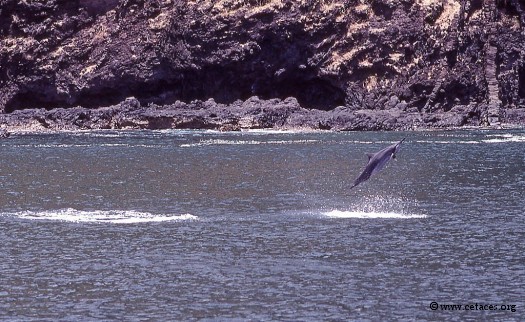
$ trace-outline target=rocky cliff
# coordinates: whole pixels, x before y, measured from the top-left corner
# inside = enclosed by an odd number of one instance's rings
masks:
[[[347,130],[482,125],[505,123],[525,125],[525,4],[519,0],[236,0],[198,1],[164,0],[0,0],[0,123],[10,126],[34,125],[38,128],[147,128],[200,127],[230,129],[257,127],[302,127]]]

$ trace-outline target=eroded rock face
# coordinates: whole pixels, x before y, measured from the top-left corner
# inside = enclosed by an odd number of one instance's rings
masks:
[[[522,123],[525,94],[525,4],[517,0],[486,1],[478,0],[334,0],[330,1],[252,0],[185,1],[171,0],[22,1],[2,0],[0,6],[0,109],[7,113],[29,109],[38,114],[35,109],[73,108],[80,105],[85,114],[126,113],[130,117],[140,117],[126,108],[125,98],[134,96],[142,111],[177,110],[195,100],[206,102],[211,98],[221,109],[209,115],[194,113],[192,121],[181,121],[184,126],[206,127],[218,123],[232,127],[248,125],[241,116],[236,124],[227,123],[229,113],[246,115],[246,111],[236,112],[253,105],[249,98],[267,102],[277,98],[282,104],[288,96],[297,99],[297,107],[285,110],[286,122],[278,122],[274,111],[264,110],[254,126],[277,126],[292,125],[339,129],[398,129],[412,122],[429,126],[457,126],[504,122]],[[151,127],[181,126],[168,117],[154,117]],[[99,112],[92,109],[105,107]]]
[[[24,109],[5,114],[0,114],[0,124],[15,132],[38,131],[66,131],[104,129],[208,129],[224,131],[270,128],[288,130],[324,130],[347,131],[378,130],[413,130],[467,126],[477,126],[480,120],[471,113],[478,114],[467,106],[458,106],[449,112],[435,113],[404,112],[398,109],[380,110],[369,110],[365,109],[355,110],[342,106],[329,111],[302,108],[296,98],[263,100],[257,97],[252,97],[244,101],[236,101],[230,104],[217,103],[212,99],[205,101],[196,100],[189,103],[178,101],[172,104],[162,105],[150,104],[145,107],[135,98],[131,97],[118,104],[96,109],[80,107],[49,109]],[[518,113],[508,118],[522,122],[525,118],[525,113]]]

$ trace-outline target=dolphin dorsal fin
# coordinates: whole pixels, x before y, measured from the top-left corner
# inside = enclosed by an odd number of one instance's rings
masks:
[[[375,154],[373,153],[368,153],[366,154],[368,158],[369,161]]]

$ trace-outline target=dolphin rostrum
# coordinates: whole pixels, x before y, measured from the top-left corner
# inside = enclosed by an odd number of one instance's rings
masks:
[[[369,159],[367,164],[364,170],[354,182],[353,186],[349,188],[351,189],[355,187],[361,183],[367,180],[373,175],[377,173],[383,169],[386,165],[390,159],[395,159],[398,148],[399,150],[399,145],[407,138],[403,138],[400,142],[389,146],[383,149],[376,153],[371,153],[367,154]]]

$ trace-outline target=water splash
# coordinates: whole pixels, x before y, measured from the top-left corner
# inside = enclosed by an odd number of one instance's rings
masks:
[[[71,208],[66,209],[39,211],[23,211],[12,214],[12,216],[28,220],[42,220],[59,221],[85,223],[107,223],[120,224],[143,223],[175,221],[194,220],[198,220],[198,217],[190,214],[154,214],[146,212],[142,212],[131,210],[107,210],[84,211]]]
[[[334,210],[323,213],[323,215],[332,218],[369,218],[373,219],[375,218],[392,219],[394,218],[401,219],[424,218],[428,217],[426,215],[410,214],[405,214],[393,212],[375,212],[353,211],[349,211]]]
[[[334,218],[395,218],[402,219],[427,218],[427,215],[423,214],[413,214],[407,209],[413,202],[397,197],[371,196],[367,196],[356,201],[345,207],[347,209],[333,209],[322,213],[323,216]]]

